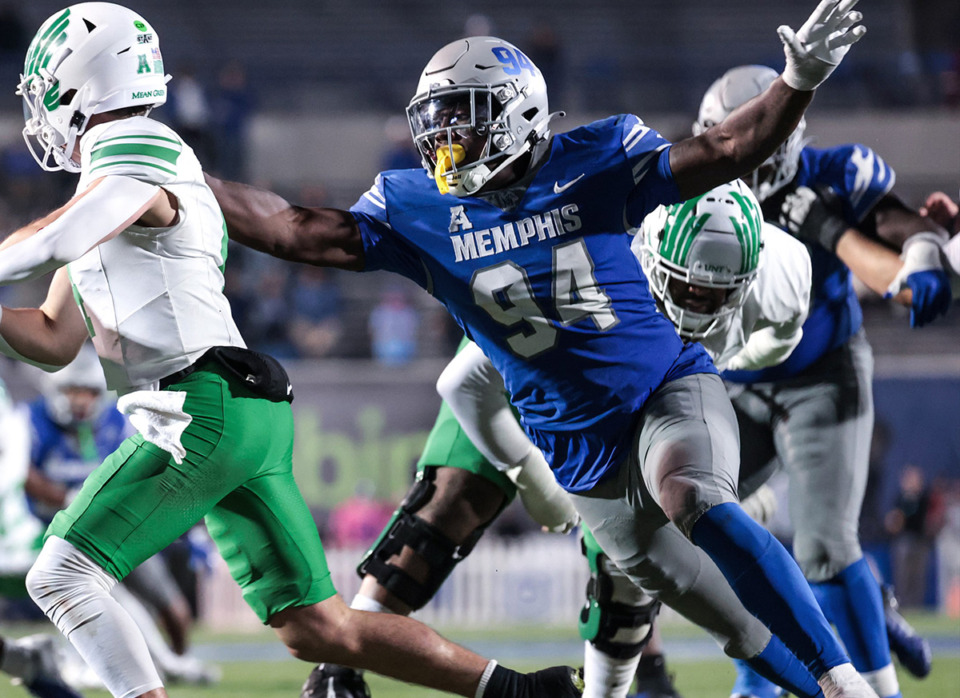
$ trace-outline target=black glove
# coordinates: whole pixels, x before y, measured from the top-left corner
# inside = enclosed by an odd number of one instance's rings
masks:
[[[818,187],[816,190],[802,186],[786,196],[780,210],[779,223],[792,235],[803,242],[819,245],[831,252],[835,251],[839,239],[851,226],[844,220],[839,200],[831,189]]]

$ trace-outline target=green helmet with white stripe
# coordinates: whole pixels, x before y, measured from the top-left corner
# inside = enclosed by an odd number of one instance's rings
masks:
[[[682,203],[659,207],[644,219],[641,230],[640,260],[653,292],[664,312],[685,339],[699,340],[725,329],[736,310],[744,303],[749,286],[757,276],[760,260],[762,215],[756,197],[742,181],[735,180]],[[706,312],[692,309],[689,303],[677,298],[677,288],[721,289],[725,292],[716,308]]]
[[[47,19],[41,26],[28,49],[17,93],[24,98],[25,126],[23,134],[31,153],[43,169],[79,172],[80,166],[73,158],[76,141],[84,132],[92,115],[130,107],[143,107],[147,110],[166,101],[166,82],[157,34],[147,21],[130,9],[107,2],[87,2],[70,6]]]

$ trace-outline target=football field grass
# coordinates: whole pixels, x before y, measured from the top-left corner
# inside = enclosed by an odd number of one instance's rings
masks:
[[[197,653],[215,657],[224,674],[221,682],[214,686],[195,687],[174,685],[168,688],[171,698],[297,698],[302,683],[309,672],[309,665],[286,657],[271,632],[265,631],[252,634],[232,635],[201,632],[196,635]],[[447,637],[495,657],[513,669],[532,670],[554,664],[581,665],[583,656],[575,651],[578,643],[574,629],[521,627],[489,631],[458,632],[454,629],[441,629]],[[709,643],[704,653],[703,632],[685,624],[665,628],[669,672],[676,674],[676,684],[685,698],[728,698],[734,677],[733,666]],[[934,641],[935,652],[934,667],[930,676],[921,682],[898,670],[904,698],[960,698],[960,620],[932,616],[911,616],[911,621]],[[438,698],[445,694],[369,675],[368,680],[374,698]],[[10,686],[6,677],[0,679],[0,697],[29,698],[25,690]],[[542,645],[567,648],[564,654],[530,658],[530,649]],[[105,691],[86,691],[86,698],[110,698]]]

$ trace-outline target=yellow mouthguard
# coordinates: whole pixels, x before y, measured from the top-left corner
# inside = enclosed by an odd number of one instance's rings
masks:
[[[465,157],[465,150],[460,144],[453,144],[437,150],[437,163],[435,169],[435,179],[439,190],[441,194],[449,193],[449,187],[445,176],[454,164],[459,164]]]

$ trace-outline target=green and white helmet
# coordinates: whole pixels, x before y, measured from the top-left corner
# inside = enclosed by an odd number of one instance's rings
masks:
[[[71,159],[77,139],[83,134],[92,115],[128,107],[153,107],[166,102],[166,81],[157,33],[139,14],[119,5],[103,2],[87,2],[70,6],[47,19],[41,26],[29,47],[17,92],[24,100],[25,126],[23,134],[31,153],[43,169],[79,172],[80,166]]]
[[[733,110],[764,92],[779,75],[774,69],[760,65],[744,65],[730,69],[712,84],[703,96],[696,121],[693,125],[693,135],[698,135],[708,128],[725,120]],[[801,151],[804,146],[805,119],[801,118],[796,128],[791,134],[765,162],[751,174],[748,180],[755,195],[762,202],[791,181],[797,173]]]
[[[641,229],[640,261],[655,296],[683,339],[699,340],[724,329],[737,309],[743,304],[749,287],[757,275],[760,261],[762,216],[758,201],[749,188],[740,180],[735,180],[682,203],[659,207],[644,219]],[[672,279],[687,285],[726,289],[726,298],[716,311],[711,313],[694,312],[682,306],[674,299],[669,286]]]

